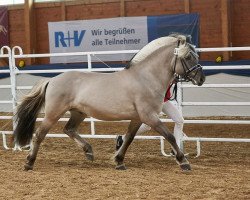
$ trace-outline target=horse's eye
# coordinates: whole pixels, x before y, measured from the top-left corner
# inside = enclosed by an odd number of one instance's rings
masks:
[[[189,53],[186,57],[187,60],[190,60],[191,59],[191,55]]]

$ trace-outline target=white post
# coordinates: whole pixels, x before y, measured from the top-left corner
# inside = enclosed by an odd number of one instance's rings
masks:
[[[10,74],[11,88],[12,99],[13,111],[14,112],[17,105],[16,92],[16,72],[15,74],[16,68],[14,55],[15,53],[15,46],[12,50],[12,54],[9,66],[10,70]],[[13,114],[14,116],[14,113]]]
[[[12,48],[11,57],[11,61],[9,66],[10,70],[11,89],[12,96],[13,114],[13,133],[15,129],[17,124],[16,123],[16,119],[15,114],[16,110],[17,102],[16,87],[17,89],[16,82],[16,71],[18,70],[16,66],[15,59],[15,50],[18,49],[19,53],[20,56],[21,54],[22,56],[23,52],[20,46],[15,46]],[[21,148],[15,144],[13,150],[21,150]]]
[[[88,69],[91,70],[92,68],[91,55],[89,54],[87,54],[88,65]]]
[[[164,143],[164,139],[162,136],[160,139],[160,147],[162,155],[166,157],[170,157],[173,155],[170,154],[166,154],[165,151],[164,145],[165,147]]]
[[[91,130],[91,135],[95,135],[95,123],[92,117],[91,118],[90,122],[91,128],[90,126]],[[92,67],[91,56],[90,54],[87,54],[88,66],[88,68],[91,72]]]
[[[182,83],[178,82],[177,85],[177,103],[179,111],[182,113],[182,109],[183,95]],[[183,152],[184,149],[183,136],[183,133],[180,137],[180,148]]]
[[[0,54],[3,55],[4,55],[4,50],[7,50],[8,54],[9,67],[10,69],[11,63],[11,51],[10,47],[7,46],[3,46],[0,50]],[[5,149],[9,149],[7,145],[6,135],[3,133],[2,132],[3,144],[3,145]]]
[[[3,146],[7,151],[9,148],[7,145],[6,135],[3,133],[2,134],[3,142]]]

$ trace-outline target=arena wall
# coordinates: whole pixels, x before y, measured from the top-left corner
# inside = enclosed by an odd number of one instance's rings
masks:
[[[79,1],[71,1],[52,3],[34,3],[34,27],[32,27],[31,36],[35,39],[33,53],[49,53],[48,22],[59,21],[107,18],[125,16],[163,15],[168,14],[193,13],[195,12],[200,14],[200,47],[244,46],[250,46],[250,19],[249,11],[250,5],[248,1],[240,0],[211,0],[207,1],[193,0],[106,0],[83,0]],[[21,5],[17,6],[9,6],[10,46],[18,45],[27,50],[27,42],[25,38],[26,33],[24,16],[25,14],[25,6]],[[250,54],[247,52],[234,52],[229,54],[229,60],[246,59],[250,59]],[[222,52],[214,53],[204,53],[201,57],[202,60],[214,60]],[[37,59],[35,63],[44,64],[49,62],[47,58]]]

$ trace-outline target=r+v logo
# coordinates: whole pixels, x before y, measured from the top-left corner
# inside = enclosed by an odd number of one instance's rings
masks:
[[[55,40],[55,47],[60,47],[60,44],[63,47],[70,47],[72,44],[72,40],[75,47],[80,46],[81,43],[83,39],[84,35],[86,31],[87,30],[82,30],[80,31],[73,31],[73,35],[69,30],[67,33],[61,32],[63,31],[54,32]]]

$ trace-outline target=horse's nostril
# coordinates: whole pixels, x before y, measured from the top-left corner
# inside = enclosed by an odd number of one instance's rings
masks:
[[[205,82],[206,78],[204,77],[206,76],[202,77],[203,82]]]
[[[205,81],[205,76],[202,76],[200,79],[200,85],[202,85]]]

